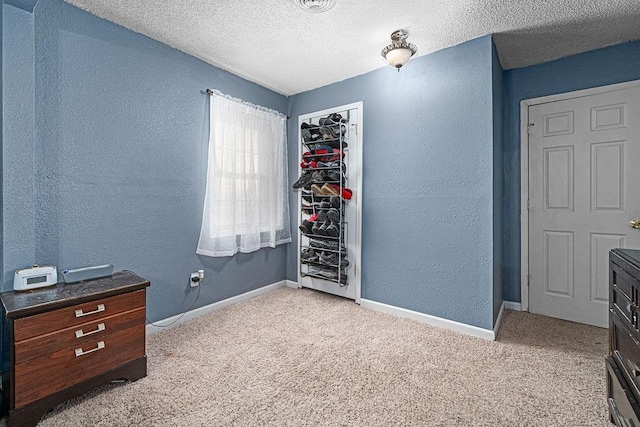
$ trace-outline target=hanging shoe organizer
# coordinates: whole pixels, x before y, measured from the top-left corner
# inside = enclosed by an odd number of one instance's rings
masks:
[[[294,190],[301,191],[300,222],[300,261],[299,270],[302,277],[310,277],[334,283],[342,287],[349,285],[346,272],[350,264],[347,258],[345,204],[352,198],[352,193],[348,186],[348,171],[344,159],[348,146],[348,135],[349,111],[345,117],[337,113],[303,122],[301,126],[301,147],[302,157],[300,178],[293,186]]]

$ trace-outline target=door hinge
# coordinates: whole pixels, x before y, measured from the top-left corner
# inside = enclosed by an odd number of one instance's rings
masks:
[[[527,211],[531,210],[530,209],[530,207],[531,203],[530,200],[527,200]]]
[[[527,287],[531,287],[530,286],[532,275],[528,275],[527,278]]]
[[[531,135],[532,127],[536,125],[533,123],[529,123],[527,129],[527,133]]]

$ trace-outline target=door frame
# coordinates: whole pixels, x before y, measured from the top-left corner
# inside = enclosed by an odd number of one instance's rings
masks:
[[[298,116],[297,146],[299,147],[301,138],[300,131],[300,127],[303,122],[311,118],[330,114],[335,112],[356,109],[358,117],[358,128],[357,133],[359,150],[355,153],[357,162],[359,166],[359,173],[354,186],[352,184],[353,196],[357,205],[356,214],[358,225],[355,232],[359,244],[355,252],[354,277],[355,275],[355,302],[360,305],[361,295],[362,255],[362,200],[363,162],[363,153],[364,149],[363,144],[363,101],[357,102],[303,114]],[[300,262],[300,249],[301,241],[298,236],[297,253],[297,271],[298,288],[302,287],[301,281]],[[297,192],[298,196],[297,206],[301,206],[301,192]],[[297,216],[298,227],[300,224],[300,215]],[[299,158],[302,154],[303,153],[299,153]]]
[[[521,311],[529,311],[529,212],[528,208],[529,194],[529,125],[529,116],[528,111],[531,106],[582,97],[617,91],[640,86],[640,80],[626,82],[596,87],[575,91],[522,100],[520,104],[521,160],[521,213],[520,217],[521,221]]]

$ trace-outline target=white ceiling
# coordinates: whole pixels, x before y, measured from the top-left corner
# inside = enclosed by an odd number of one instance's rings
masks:
[[[640,38],[640,0],[410,0],[382,1],[338,0],[337,5],[327,13],[315,14],[303,11],[291,0],[172,0],[65,0],[96,15],[148,36],[282,94],[291,95],[368,72],[386,65],[380,56],[381,49],[390,42],[390,33],[398,29],[406,29],[409,33],[408,41],[417,45],[419,56],[488,34],[496,34],[495,40],[503,67],[507,69],[526,66],[606,46]]]

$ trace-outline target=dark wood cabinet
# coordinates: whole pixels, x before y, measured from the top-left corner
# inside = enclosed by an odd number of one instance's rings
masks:
[[[639,298],[638,291],[640,287],[640,250],[620,249],[615,249],[610,252],[609,339],[609,355],[606,360],[607,384],[607,393],[610,416],[611,421],[620,427],[640,426],[640,363]]]
[[[46,412],[56,405],[107,382],[124,379],[134,381],[146,375],[145,335],[146,288],[150,283],[129,271],[122,271],[110,277],[69,285],[59,284],[54,287],[25,292],[8,292],[0,295],[4,308],[5,324],[3,333],[7,335],[3,341],[9,344],[8,361],[9,370],[3,376],[3,392],[9,427],[35,425]]]

